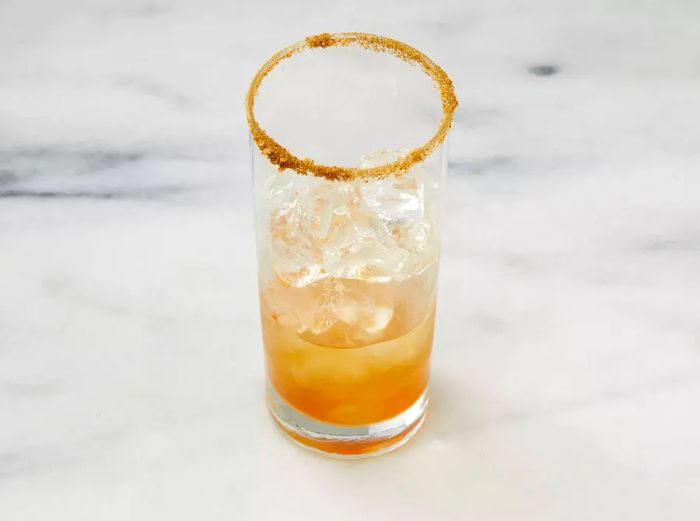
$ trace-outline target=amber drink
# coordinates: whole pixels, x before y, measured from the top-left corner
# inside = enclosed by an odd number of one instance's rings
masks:
[[[247,99],[248,117],[251,128],[259,269],[260,305],[268,387],[268,406],[275,420],[292,439],[313,450],[342,457],[357,457],[384,452],[402,444],[422,424],[428,401],[427,393],[435,317],[439,249],[440,197],[446,169],[446,136],[456,102],[451,83],[443,71],[421,53],[397,41],[358,32],[311,37],[274,55],[255,76]],[[267,93],[267,101],[276,101],[265,117],[259,116],[258,91],[280,62],[293,62],[306,53],[329,53],[331,47],[345,51],[352,46],[355,51],[333,55],[327,85],[322,73],[313,84],[318,91],[306,92],[310,75],[324,70],[313,57],[281,91]],[[417,73],[428,80],[429,90],[409,90],[403,98],[410,110],[396,102],[396,85],[405,85]],[[379,63],[367,63],[366,55],[379,55],[400,64],[396,70]],[[369,88],[388,97],[386,103],[358,91]],[[334,85],[342,79],[347,90],[338,97]],[[417,104],[412,98],[419,95],[433,100]],[[366,79],[389,74],[374,84]],[[347,167],[330,162],[343,157]],[[353,105],[351,98],[359,93],[361,100]],[[318,107],[319,97],[327,104],[322,110]],[[280,104],[280,92],[289,98]],[[397,70],[418,65],[408,72]],[[408,147],[392,147],[401,141]]]

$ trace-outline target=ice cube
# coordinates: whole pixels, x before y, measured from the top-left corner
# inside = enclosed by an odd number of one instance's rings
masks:
[[[400,280],[412,275],[413,268],[419,264],[418,259],[424,254],[430,243],[432,229],[425,205],[425,182],[419,168],[413,168],[397,177],[389,177],[381,180],[369,181],[362,186],[363,201],[368,213],[374,215],[379,227],[384,233],[377,233],[377,238],[383,242],[388,249],[403,252],[408,258],[403,258],[399,264],[393,264],[393,278]],[[372,155],[372,160],[367,163],[371,166],[376,162],[376,157]],[[383,153],[385,160],[394,158]]]
[[[405,176],[410,177],[409,179],[398,179],[388,178],[380,180],[367,181],[362,187],[363,200],[366,208],[381,219],[387,226],[415,221],[423,218],[424,209],[422,188],[412,174],[406,172]]]
[[[370,313],[366,314],[365,315],[360,325],[367,333],[374,334],[381,332],[387,327],[393,316],[394,310],[389,307],[377,306],[372,308]]]

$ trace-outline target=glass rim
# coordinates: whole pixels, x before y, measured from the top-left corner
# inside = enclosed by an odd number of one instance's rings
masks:
[[[291,169],[302,175],[312,175],[330,180],[348,181],[355,179],[381,178],[407,171],[411,166],[422,161],[434,151],[444,140],[451,126],[454,111],[458,104],[453,84],[446,72],[423,53],[404,43],[391,38],[361,32],[344,32],[340,33],[323,33],[308,37],[279,51],[266,61],[253,77],[245,99],[248,124],[252,138],[262,154],[281,171]],[[334,46],[343,47],[355,44],[370,51],[388,53],[409,63],[417,65],[431,78],[439,91],[442,105],[442,116],[437,130],[433,136],[421,146],[411,149],[393,162],[374,167],[350,167],[318,164],[309,158],[299,158],[271,137],[256,120],[254,110],[255,99],[262,81],[279,63],[307,49],[325,48]]]

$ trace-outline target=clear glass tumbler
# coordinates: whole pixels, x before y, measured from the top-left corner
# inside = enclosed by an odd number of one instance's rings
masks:
[[[268,386],[268,405],[274,419],[290,437],[311,450],[343,457],[357,457],[384,452],[401,445],[421,426],[428,401],[427,392],[435,316],[441,206],[440,196],[448,163],[445,141],[457,103],[452,84],[444,71],[420,52],[396,40],[362,33],[325,34],[310,37],[277,53],[266,62],[253,79],[245,102],[251,137],[259,274],[260,304]]]

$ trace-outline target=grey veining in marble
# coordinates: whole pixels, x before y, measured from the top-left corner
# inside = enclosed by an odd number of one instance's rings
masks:
[[[690,0],[577,2],[570,0],[387,2],[325,2],[0,0],[0,517],[1,521],[206,519],[531,520],[698,520],[700,511],[700,3]],[[356,29],[394,36],[424,50],[453,76],[461,103],[451,136],[450,183],[430,412],[424,429],[398,452],[357,464],[328,460],[297,450],[276,431],[264,408],[262,352],[257,312],[247,133],[241,101],[253,72],[273,51],[310,33]]]

